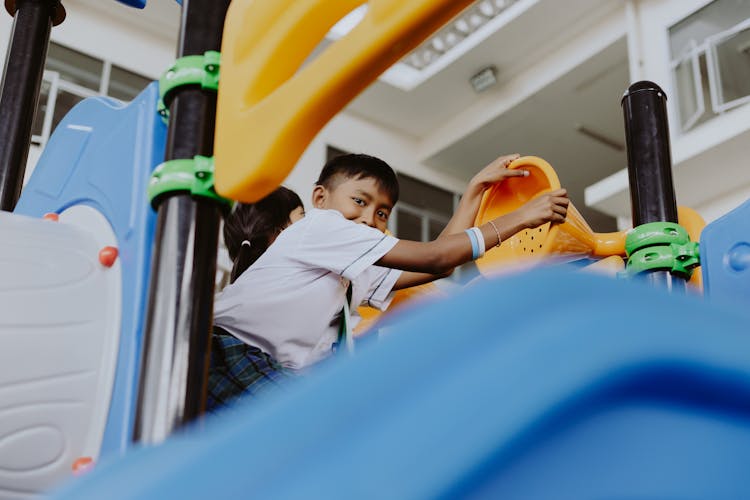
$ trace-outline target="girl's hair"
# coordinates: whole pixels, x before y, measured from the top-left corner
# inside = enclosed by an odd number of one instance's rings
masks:
[[[223,231],[224,241],[230,257],[234,263],[230,278],[231,284],[264,253],[281,231],[291,223],[290,215],[293,210],[299,207],[304,207],[302,201],[294,191],[281,187],[256,203],[250,204],[237,203],[232,211],[225,220]],[[249,244],[242,244],[246,240]]]

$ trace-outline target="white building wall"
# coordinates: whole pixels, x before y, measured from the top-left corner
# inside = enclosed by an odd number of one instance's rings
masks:
[[[715,118],[685,133],[680,132],[677,111],[677,96],[670,66],[669,28],[711,2],[711,0],[629,0],[627,9],[631,81],[644,79],[654,81],[667,92],[673,169],[678,204],[692,206],[709,222],[729,211],[750,197],[750,163],[747,159],[747,146],[750,142],[750,105],[741,106]],[[624,221],[628,221],[630,212],[627,176],[619,172],[589,187],[586,191],[586,203]]]
[[[127,8],[115,3],[114,0],[106,0],[108,9],[91,8],[75,0],[64,2],[67,13],[65,21],[51,30],[51,40],[97,58],[108,60],[119,66],[156,79],[175,58],[177,33],[164,32],[161,36],[154,33],[153,28],[139,29],[133,24],[123,22],[116,16]],[[6,53],[12,30],[13,20],[4,10],[0,14],[0,50],[3,55]]]
[[[679,133],[675,108],[676,98],[670,98],[669,105],[672,139],[672,152],[679,203],[693,206],[708,220],[712,220],[738,204],[750,191],[750,174],[743,144],[750,141],[750,105],[738,108],[697,127],[686,134]],[[87,5],[88,0],[67,0],[68,16],[64,23],[52,30],[51,40],[155,79],[174,60],[177,35],[176,30],[157,31],[152,25],[141,28],[135,23],[122,21],[120,14],[127,8],[109,0],[107,9]],[[382,157],[400,171],[445,189],[461,192],[464,181],[426,167],[424,163],[426,144],[386,129],[355,115],[341,113],[315,138],[286,183],[307,201],[313,184],[325,159],[326,144],[343,150],[367,153]],[[662,85],[670,97],[675,96],[669,62],[668,28],[711,0],[632,0],[622,9],[601,20],[602,30],[612,24],[612,16],[620,16],[628,31],[631,79],[650,79]],[[626,177],[620,173],[590,187],[586,194],[587,204],[622,219],[630,212]],[[0,18],[0,55],[6,51],[11,32],[12,18],[3,14]],[[528,71],[542,71],[552,63],[544,58]],[[34,148],[30,153],[31,167],[41,152]]]
[[[175,59],[177,33],[168,32],[158,33],[150,26],[140,30],[135,23],[123,22],[120,16],[124,12],[131,14],[132,9],[116,3],[112,0],[107,0],[107,8],[92,8],[79,0],[69,0],[64,3],[67,14],[65,21],[51,30],[50,40],[96,58],[109,61],[118,66],[151,78],[156,79]],[[8,49],[13,27],[13,18],[3,10],[0,14],[0,53],[4,60]],[[32,144],[29,153],[24,183],[28,180],[42,152],[40,147]],[[137,17],[143,13],[133,12]]]
[[[364,153],[376,156],[387,162],[396,170],[444,189],[458,193],[462,192],[465,186],[465,182],[446,174],[434,171],[418,161],[418,143],[404,135],[386,129],[351,114],[341,113],[324,128],[307,149],[285,184],[299,193],[305,203],[309,203],[313,186],[326,159],[326,149],[328,145],[353,153]]]

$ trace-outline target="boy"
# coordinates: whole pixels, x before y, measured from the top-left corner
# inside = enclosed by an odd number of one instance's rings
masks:
[[[217,298],[215,306],[215,326],[253,350],[253,360],[243,364],[243,376],[231,383],[246,393],[253,393],[253,386],[277,380],[280,374],[297,373],[328,357],[339,337],[343,306],[350,294],[349,305],[364,303],[383,310],[388,306],[391,291],[428,282],[450,274],[455,266],[468,262],[522,229],[564,220],[568,202],[565,190],[559,190],[536,198],[514,212],[498,218],[478,228],[471,228],[485,188],[510,176],[522,176],[525,172],[505,168],[517,155],[500,157],[473,178],[453,218],[437,240],[425,243],[401,240],[385,234],[388,219],[399,194],[396,175],[384,161],[367,155],[343,155],[335,158],[325,165],[312,193],[312,207],[303,219],[284,230],[258,260]],[[213,382],[209,382],[209,407],[238,394],[225,394],[215,388],[226,384],[213,383],[233,370],[212,366]],[[255,369],[259,356],[262,369]]]

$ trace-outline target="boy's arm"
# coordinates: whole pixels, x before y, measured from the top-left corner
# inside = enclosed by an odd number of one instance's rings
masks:
[[[448,235],[458,234],[473,226],[478,212],[482,197],[485,191],[494,184],[501,182],[508,177],[529,175],[523,170],[508,170],[507,166],[521,155],[517,154],[499,156],[472,178],[463,194],[456,210],[447,225],[440,234],[438,238],[442,238]],[[450,276],[453,270],[451,269],[445,272],[437,274],[409,272],[403,272],[394,286],[395,290],[416,286]]]
[[[393,285],[393,290],[398,290],[412,287],[432,282],[450,276],[453,270],[444,273],[438,274],[422,273],[405,271],[401,273],[394,286]]]
[[[469,236],[464,233],[443,236],[431,242],[419,242],[400,240],[382,257],[375,263],[381,266],[419,273],[424,273],[441,275],[449,272],[455,267],[470,261],[473,255]],[[569,201],[565,189],[559,189],[542,195],[531,200],[515,211],[497,218],[492,221],[498,229],[500,238],[504,240],[521,230],[527,228],[533,228],[548,222],[559,223],[564,222]],[[479,226],[483,237],[485,250],[491,248],[498,243],[498,235],[490,222]]]

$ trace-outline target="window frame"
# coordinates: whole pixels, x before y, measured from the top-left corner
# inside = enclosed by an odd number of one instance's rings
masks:
[[[682,63],[690,64],[693,80],[693,84],[696,102],[696,112],[687,119],[682,116],[682,112],[678,104],[677,109],[681,131],[686,131],[691,129],[700,119],[706,111],[703,97],[704,92],[700,69],[700,54],[706,48],[698,44],[692,39],[690,44],[684,49],[681,55],[671,61],[671,72],[675,88],[678,94],[678,103],[680,98],[679,93],[679,85],[677,75],[677,69]]]
[[[680,105],[675,106],[680,127],[680,133],[684,134],[692,130],[701,120],[708,110],[704,102],[707,91],[710,104],[710,110],[715,116],[708,117],[707,121],[750,102],[750,95],[745,96],[728,102],[722,102],[721,75],[718,58],[717,45],[725,41],[740,32],[750,29],[750,17],[725,30],[708,36],[699,44],[694,40],[683,48],[681,54],[670,59],[670,72],[675,91],[679,100],[681,96],[681,89],[677,75],[677,68],[683,63],[690,64],[696,101],[696,112],[689,117],[683,117]],[[671,39],[670,30],[699,11],[699,9],[693,13],[676,20],[667,27],[667,40]],[[708,89],[704,88],[700,64],[700,57],[706,57],[706,75],[708,82]],[[706,3],[703,8],[718,0],[713,0]]]
[[[715,113],[720,114],[747,103],[750,102],[750,94],[728,102],[723,102],[721,72],[719,66],[717,47],[720,43],[728,40],[742,31],[750,30],[750,18],[749,18],[722,32],[707,37],[705,42],[710,95],[712,107]]]
[[[75,95],[84,99],[97,96],[108,97],[109,89],[111,83],[112,61],[100,58],[61,43],[50,40],[50,44],[54,44],[68,50],[73,51],[102,62],[102,69],[99,79],[98,91],[66,80],[58,71],[51,70],[44,68],[42,80],[48,82],[50,86],[43,118],[41,135],[33,134],[31,138],[31,143],[44,149],[51,135],[55,109],[59,92],[63,91]],[[141,77],[149,81],[153,81],[147,76],[118,65],[117,67]],[[34,119],[39,111],[39,102],[34,114]]]

